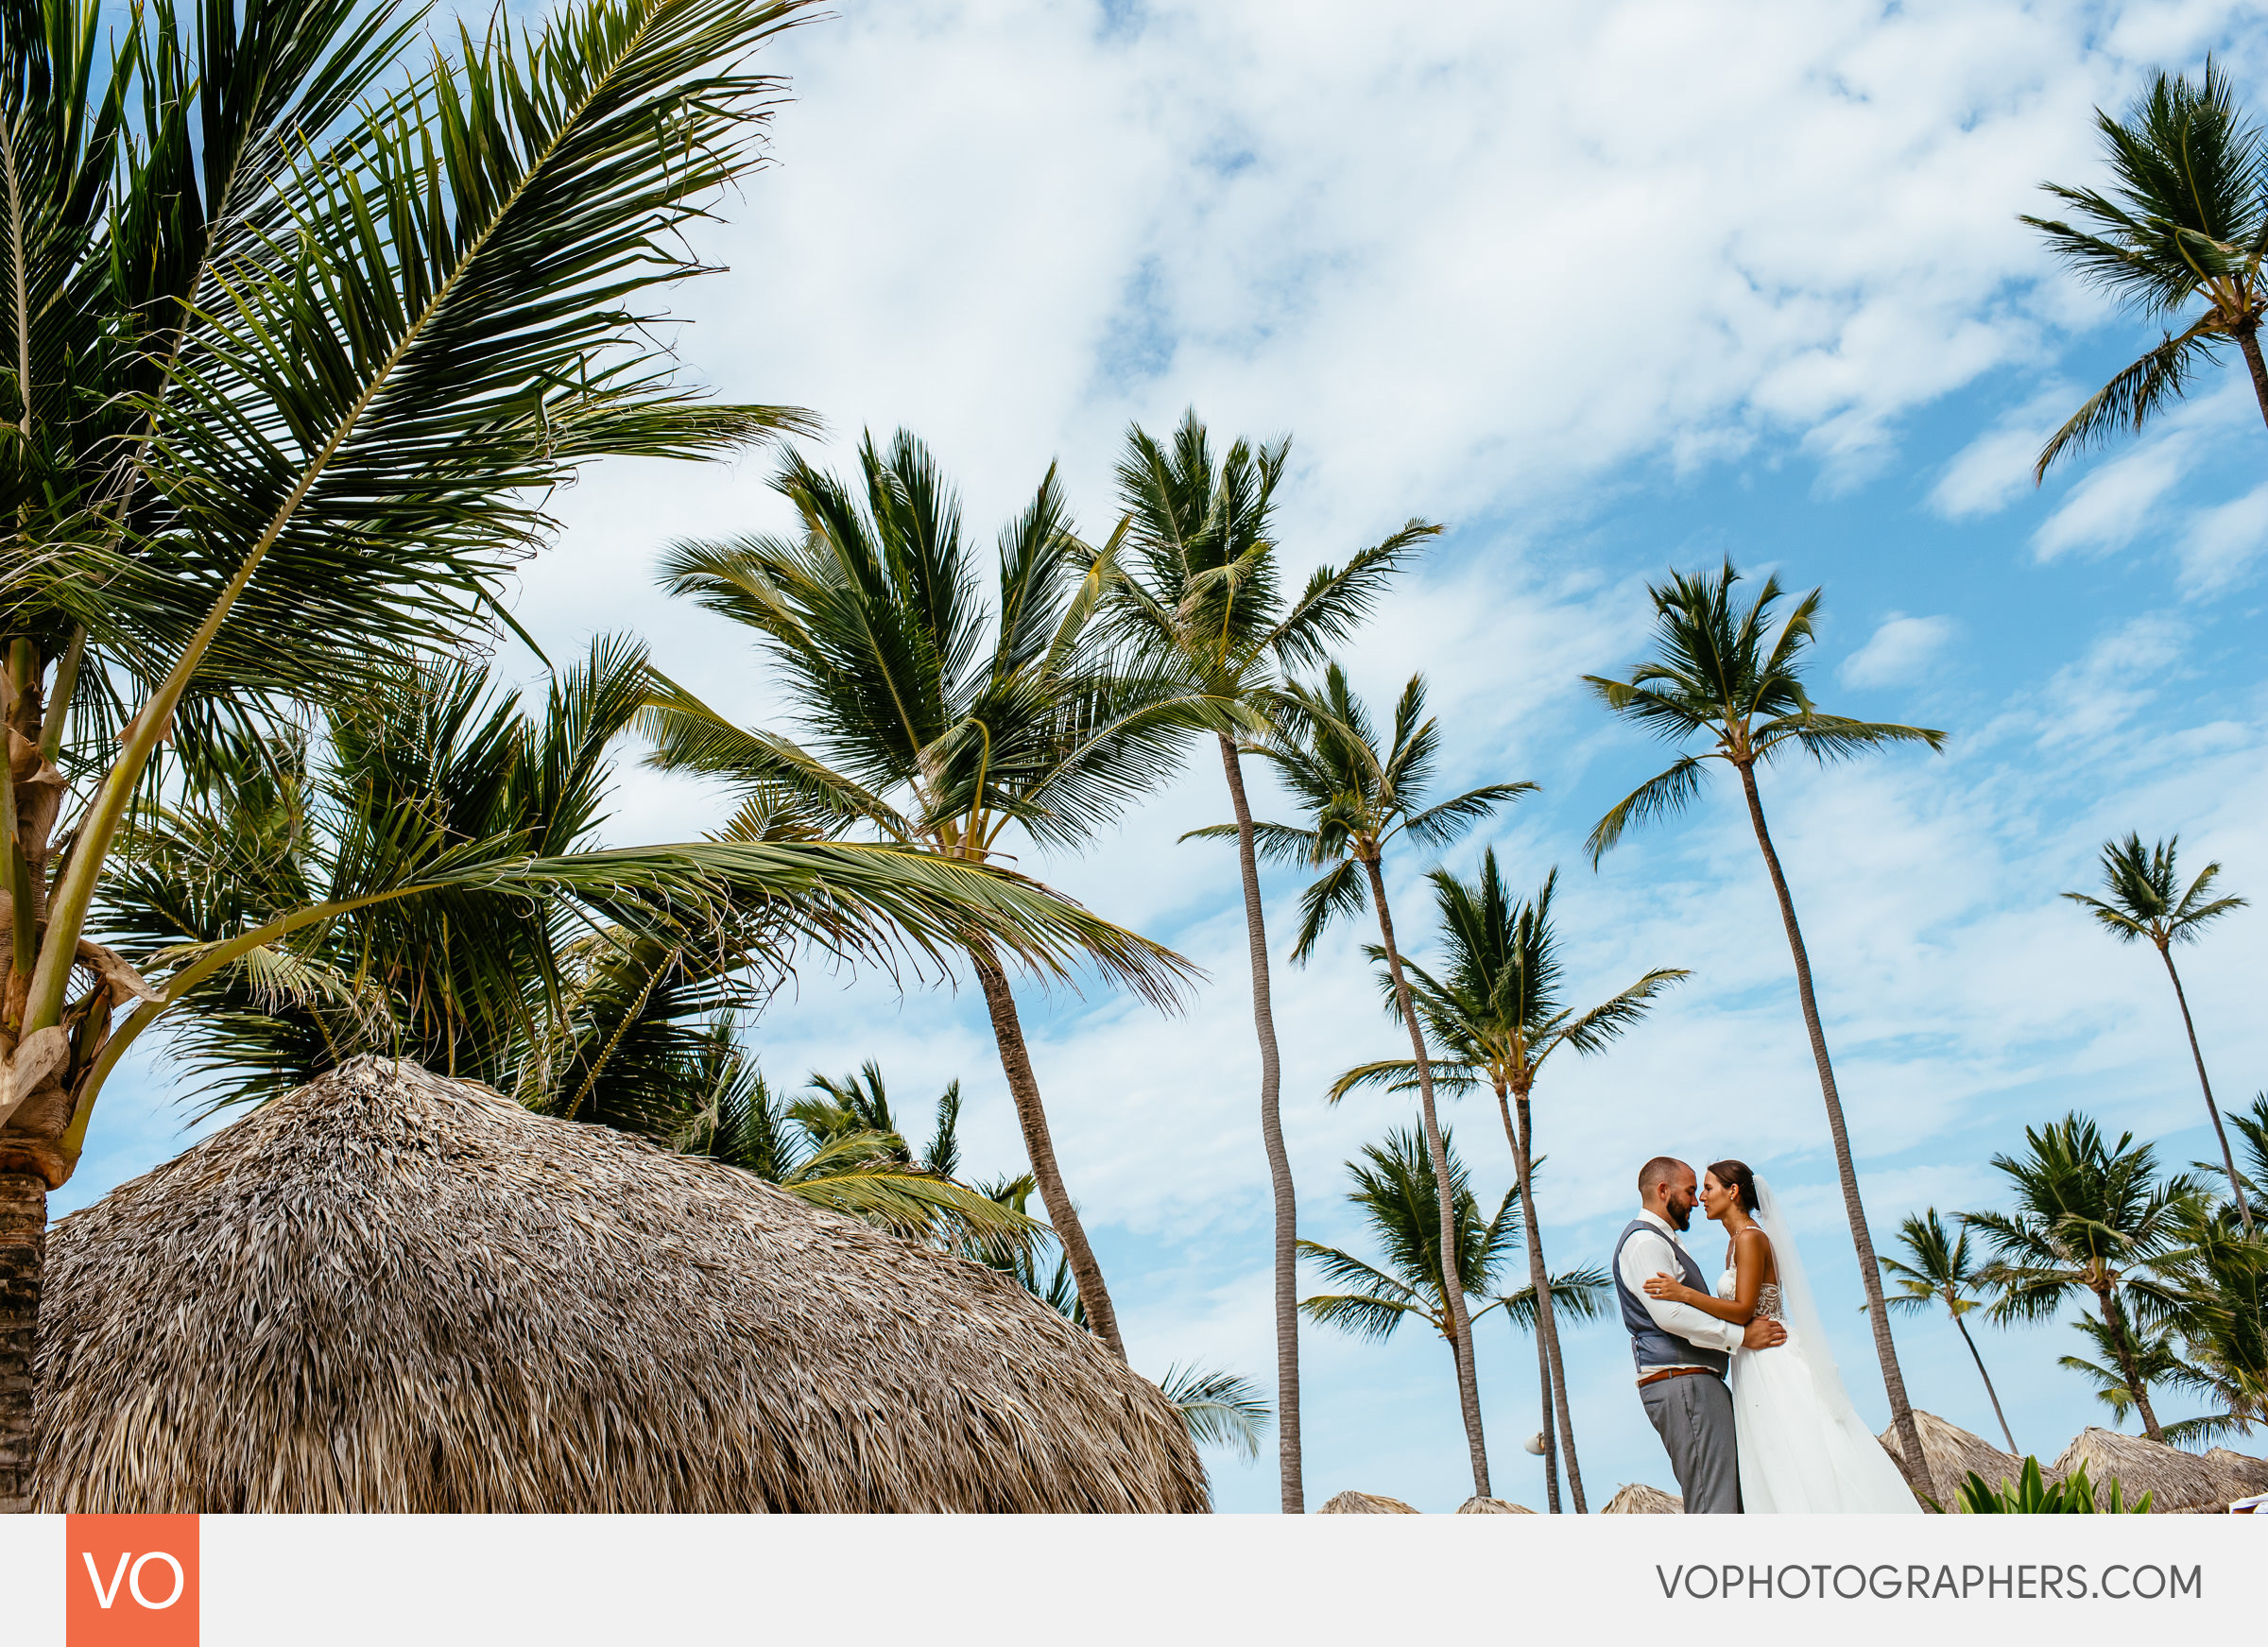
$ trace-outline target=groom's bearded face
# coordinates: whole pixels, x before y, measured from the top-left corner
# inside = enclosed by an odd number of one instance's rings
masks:
[[[1688,1231],[1696,1195],[1696,1181],[1689,1171],[1666,1187],[1664,1193],[1664,1216],[1679,1232]]]

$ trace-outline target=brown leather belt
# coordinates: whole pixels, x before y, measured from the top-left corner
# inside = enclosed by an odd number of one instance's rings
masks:
[[[1640,1389],[1670,1378],[1698,1374],[1715,1375],[1713,1369],[1698,1366],[1683,1366],[1663,1369],[1638,1380],[1637,1384]]]

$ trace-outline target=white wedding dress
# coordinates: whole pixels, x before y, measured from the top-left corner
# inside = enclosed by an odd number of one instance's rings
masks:
[[[1772,1244],[1778,1279],[1759,1291],[1757,1314],[1779,1320],[1789,1334],[1781,1346],[1735,1351],[1727,1380],[1735,1418],[1743,1513],[1922,1513],[1896,1464],[1859,1417],[1843,1385],[1796,1252],[1766,1185],[1759,1178],[1757,1221]],[[1735,1271],[1721,1278],[1716,1294],[1728,1301],[1736,1295]]]

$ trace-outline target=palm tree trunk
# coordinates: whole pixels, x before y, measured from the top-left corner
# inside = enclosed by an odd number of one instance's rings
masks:
[[[1554,1412],[1555,1383],[1547,1347],[1538,1333],[1536,1341],[1538,1364],[1544,1467],[1546,1473],[1547,1514],[1561,1514]]]
[[[2015,1441],[1991,1381],[1972,1338],[1959,1315],[1955,1315],[1953,1319],[1972,1355],[2007,1443],[2011,1455],[2022,1456]]]
[[[2110,1331],[2122,1374],[2142,1419],[2146,1434],[2155,1442],[2165,1445],[2165,1438],[2149,1398],[2145,1381],[2140,1377],[2139,1368],[2127,1333],[2122,1311],[2112,1289],[2096,1288],[2099,1304]]]
[[[988,1004],[1001,1059],[1035,1178],[1051,1226],[1073,1275],[1089,1326],[1123,1362],[1127,1358],[1100,1267],[1062,1179],[1052,1143],[1040,1090],[1029,1058],[1008,981],[990,956],[979,950],[970,952]]]
[[[2246,1236],[2250,1238],[2255,1232],[2248,1198],[2242,1185],[2223,1120],[2213,1096],[2184,990],[2168,947],[2160,945],[2160,953],[2174,985],[2211,1123],[2218,1140],[2232,1194]]]
[[[26,1513],[30,1510],[36,1449],[33,1405],[33,1367],[43,1272],[47,1185],[39,1175],[18,1171],[0,1173],[0,1513]]]
[[[1283,1514],[1304,1514],[1304,1499],[1300,1423],[1296,1194],[1280,1117],[1280,1053],[1273,1022],[1269,968],[1252,816],[1242,780],[1240,757],[1233,740],[1222,734],[1219,743],[1238,832],[1239,861],[1246,919],[1252,1008],[1261,1061],[1261,1127],[1270,1173],[1274,1208],[1274,1294],[1278,1371],[1278,1415],[1280,1505]]]
[[[1532,1128],[1528,1099],[1519,1099],[1517,1127],[1504,1092],[1500,1089],[1497,1094],[1514,1158],[1521,1198],[1532,1285],[1538,1300],[1537,1331],[1539,1348],[1554,1371],[1549,1385],[1555,1406],[1547,1415],[1547,1430],[1555,1413],[1557,1432],[1563,1445],[1572,1498],[1576,1515],[1588,1513],[1572,1434],[1555,1311],[1552,1302],[1538,1218],[1534,1208],[1532,1185]]]
[[[1435,1176],[1439,1207],[1442,1278],[1452,1328],[1452,1346],[1457,1364],[1460,1402],[1468,1438],[1476,1496],[1491,1496],[1469,1315],[1455,1247],[1455,1200],[1437,1113],[1427,1050],[1401,964],[1380,866],[1375,856],[1363,859],[1399,1007],[1408,1030],[1415,1058],[1429,1157]]]
[[[2238,342],[2247,364],[2264,421],[2268,421],[2268,363],[2264,363],[2255,329],[2236,333]]]
[[[1753,827],[1778,898],[1796,972],[1800,1002],[1825,1104],[1848,1222],[1857,1254],[1871,1329],[1899,1447],[1891,1452],[1911,1484],[1920,1490],[1928,1484],[1924,1454],[1892,1337],[1880,1272],[1860,1193],[1843,1112],[1816,1004],[1808,957],[1785,877],[1771,840],[1751,765],[1737,763]]]

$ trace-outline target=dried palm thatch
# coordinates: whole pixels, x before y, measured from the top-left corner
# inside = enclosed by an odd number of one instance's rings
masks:
[[[2206,1462],[2214,1471],[2222,1498],[2230,1501],[2268,1492],[2268,1460],[2238,1453],[2228,1449],[2215,1447],[2203,1455]]]
[[[40,1508],[104,1512],[1204,1511],[1206,1479],[1178,1420],[1159,1391],[1009,1279],[797,1201],[729,1166],[669,1153],[619,1133],[531,1113],[490,1090],[366,1056],[268,1106],[52,1228],[39,1360]]]
[[[1414,1506],[1397,1499],[1349,1489],[1336,1494],[1322,1506],[1317,1514],[1418,1514]]]
[[[1914,1413],[1929,1479],[1926,1488],[1943,1509],[1956,1508],[1962,1484],[1972,1471],[1996,1488],[2004,1481],[2013,1483],[2022,1475],[2022,1459],[1995,1448],[1977,1435],[1928,1412],[1916,1408]],[[1902,1459],[1894,1427],[1877,1438],[1895,1459]]]
[[[1644,1484],[1630,1484],[1621,1486],[1600,1514],[1683,1514],[1683,1499]]]
[[[1495,1514],[1532,1515],[1536,1513],[1525,1506],[1511,1501],[1490,1497],[1473,1496],[1460,1505],[1457,1514]]]
[[[2229,1498],[2223,1490],[2214,1466],[2201,1456],[2138,1437],[2089,1426],[2073,1440],[2046,1473],[2050,1480],[2064,1480],[2083,1464],[2099,1496],[2114,1479],[2120,1483],[2129,1504],[2147,1492],[2153,1495],[2153,1509],[2160,1513],[2205,1506],[2225,1507]]]

